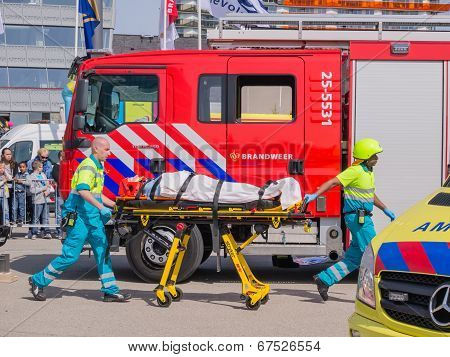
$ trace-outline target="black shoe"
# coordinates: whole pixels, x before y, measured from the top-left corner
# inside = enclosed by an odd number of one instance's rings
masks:
[[[324,302],[328,300],[328,291],[329,287],[320,279],[318,275],[314,275],[313,277],[314,281],[317,286],[318,291]]]
[[[30,290],[35,300],[40,301],[44,301],[46,300],[46,296],[43,288],[40,288],[33,282],[32,277],[29,277],[28,281],[30,286]]]
[[[105,293],[103,299],[104,302],[125,302],[130,300],[132,296],[128,293],[121,293],[109,294]]]

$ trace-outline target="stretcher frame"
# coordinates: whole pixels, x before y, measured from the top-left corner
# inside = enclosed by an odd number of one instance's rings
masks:
[[[305,232],[310,230],[313,221],[307,217],[306,210],[307,206],[306,202],[299,202],[284,210],[279,207],[262,210],[233,207],[221,208],[203,207],[197,203],[178,205],[169,205],[163,208],[141,208],[133,207],[126,205],[135,197],[124,197],[117,200],[119,209],[116,218],[116,225],[125,224],[138,219],[149,235],[169,251],[168,257],[159,283],[154,290],[158,305],[162,307],[169,307],[173,301],[180,301],[183,295],[182,291],[176,284],[192,231],[196,224],[212,224],[213,235],[219,235],[232,261],[241,281],[241,299],[245,301],[246,307],[251,310],[256,310],[269,300],[270,285],[259,281],[252,272],[242,252],[250,244],[259,236],[267,236],[267,232],[270,227],[277,229],[284,225],[303,225]],[[228,225],[248,225],[253,226],[255,232],[245,241],[239,245],[235,240]],[[176,233],[172,242],[163,236],[151,231],[151,227],[156,224],[170,223],[178,222]]]

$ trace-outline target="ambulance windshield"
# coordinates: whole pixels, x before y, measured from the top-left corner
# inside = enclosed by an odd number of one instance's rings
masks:
[[[123,124],[138,122],[145,123],[153,123],[157,121],[158,113],[158,77],[153,75],[94,75],[89,77],[88,107],[85,116],[85,126],[84,131],[94,133],[106,133]]]

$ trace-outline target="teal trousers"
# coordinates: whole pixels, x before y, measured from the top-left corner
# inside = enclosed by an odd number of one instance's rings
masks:
[[[67,269],[78,260],[85,242],[88,241],[92,248],[97,266],[102,286],[101,291],[109,294],[113,294],[119,291],[113,271],[108,246],[104,225],[100,219],[100,215],[85,217],[79,215],[74,226],[67,229],[67,236],[62,249],[62,254],[53,260],[43,270],[32,276],[33,281],[37,286],[42,288],[48,286],[53,280],[57,278]]]
[[[346,224],[352,235],[352,241],[342,260],[323,271],[319,273],[319,277],[326,285],[331,286],[338,282],[353,271],[359,268],[362,256],[367,246],[375,236],[376,234],[373,222],[370,216],[366,216],[364,224],[359,224],[357,214],[347,214],[345,217]]]

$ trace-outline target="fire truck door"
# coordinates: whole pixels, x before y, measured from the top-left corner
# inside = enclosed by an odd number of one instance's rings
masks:
[[[228,101],[227,124],[227,174],[237,182],[244,182],[260,186],[264,185],[268,180],[274,180],[289,176],[296,178],[303,188],[304,157],[304,62],[300,57],[276,56],[232,56],[227,63],[228,78],[227,93]]]
[[[165,146],[165,122],[168,114],[165,107],[166,97],[166,72],[164,68],[153,68],[150,66],[141,68],[130,68],[125,71],[120,68],[98,68],[89,78],[90,95],[88,101],[89,111],[86,115],[86,124],[84,129],[77,131],[76,136],[80,138],[86,138],[90,140],[94,137],[101,136],[110,141],[111,153],[105,164],[105,194],[112,198],[118,194],[121,181],[125,178],[137,175],[148,177],[153,177],[164,170]],[[85,157],[89,149],[80,147],[74,158],[77,163]]]

